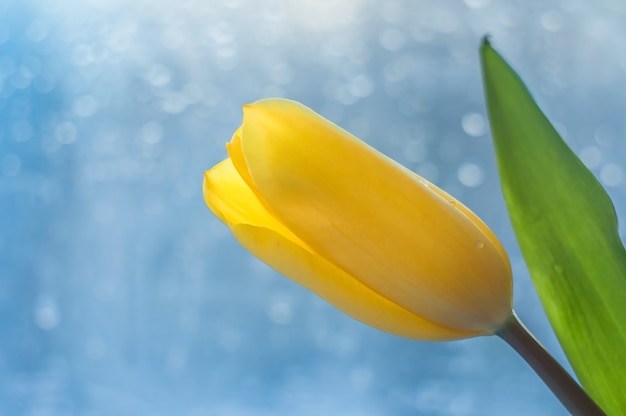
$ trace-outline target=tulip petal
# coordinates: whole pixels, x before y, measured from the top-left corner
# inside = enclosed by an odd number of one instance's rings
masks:
[[[507,253],[497,237],[485,223],[473,212],[463,204],[447,193],[433,184],[429,184],[429,188],[439,196],[448,202],[463,215],[465,215],[484,235],[486,240],[488,240],[498,252],[505,261],[508,268],[510,266]],[[423,180],[420,176],[407,169],[407,172],[414,175],[416,180]]]
[[[394,303],[372,290],[350,275],[315,253],[267,212],[256,196],[237,173],[231,161],[227,159],[206,173],[203,188],[205,200],[210,209],[226,224],[239,242],[254,255],[276,270],[312,291],[345,313],[366,324],[386,332],[409,338],[434,341],[458,339],[490,334],[488,330],[465,331],[448,328],[423,318]]]
[[[399,336],[426,341],[439,341],[459,339],[491,334],[488,330],[463,331],[444,327],[420,317],[385,298],[321,257],[304,249],[275,232],[266,228],[240,224],[231,227],[231,231],[239,242],[250,252],[280,273],[290,278],[316,294],[351,317],[380,330]]]
[[[211,170],[206,172],[203,184],[203,194],[206,204],[217,217],[227,225],[248,224],[262,225],[284,236],[288,239],[304,246],[305,244],[298,239],[292,232],[274,218],[260,203],[258,199],[241,177],[229,158],[214,166]]]
[[[479,226],[431,189],[431,185],[408,174],[394,162],[348,133],[300,104],[286,100],[271,99],[244,106],[244,120],[241,131],[239,149],[229,149],[230,157],[244,156],[249,185],[277,219],[317,253],[360,280],[374,291],[418,315],[447,327],[464,330],[495,329],[511,314],[511,291],[510,266],[500,247],[485,236]]]

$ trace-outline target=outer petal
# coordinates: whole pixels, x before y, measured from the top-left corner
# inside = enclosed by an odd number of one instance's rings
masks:
[[[286,100],[272,99],[245,106],[239,153],[244,156],[251,186],[275,217],[317,253],[359,280],[378,293],[418,315],[447,327],[465,330],[496,329],[511,313],[511,273],[507,258],[474,221],[449,203],[424,180],[418,180],[394,162],[348,133],[300,104]]]
[[[463,215],[464,215],[483,233],[485,237],[494,247],[500,254],[502,259],[505,261],[508,269],[510,269],[510,264],[507,253],[496,236],[486,224],[473,212],[463,204],[452,196],[435,185],[425,180],[418,175],[402,166],[401,166],[408,174],[413,176],[415,180],[420,181],[456,209]],[[510,296],[512,296],[512,279],[508,278],[509,284]]]
[[[423,340],[448,340],[490,334],[488,330],[467,331],[448,328],[425,319],[390,301],[314,252],[268,213],[234,168],[231,160],[227,159],[205,174],[203,190],[207,205],[221,220],[227,224],[239,242],[254,255],[279,272],[298,282],[350,316],[368,325],[399,336]]]

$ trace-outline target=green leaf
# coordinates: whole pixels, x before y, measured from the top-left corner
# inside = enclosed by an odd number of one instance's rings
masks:
[[[609,415],[626,415],[626,253],[617,231],[617,218],[611,200],[593,175],[568,147],[539,108],[518,76],[485,39],[481,49],[485,94],[504,196],[518,241],[545,310],[560,342],[583,387]]]

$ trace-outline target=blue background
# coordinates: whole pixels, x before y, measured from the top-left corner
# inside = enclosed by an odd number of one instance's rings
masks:
[[[605,185],[621,215],[625,210],[624,158],[626,57],[626,11],[621,1],[489,0],[394,1],[115,0],[11,0],[0,3],[0,415],[181,415],[185,416],[378,415],[566,415],[565,411],[523,361],[499,339],[491,337],[446,343],[421,343],[381,333],[347,317],[245,253],[205,206],[201,195],[202,173],[227,155],[224,146],[241,121],[241,104],[274,95],[301,101],[460,198],[489,224],[509,251],[515,274],[515,305],[519,315],[559,360],[565,360],[538,302],[514,238],[502,200],[485,113],[478,58],[479,38],[490,32],[495,47],[512,63],[569,144]]]

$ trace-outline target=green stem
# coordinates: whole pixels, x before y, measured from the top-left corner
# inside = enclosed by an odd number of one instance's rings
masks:
[[[577,416],[606,416],[602,410],[587,394],[582,388],[567,372],[545,349],[524,326],[513,313],[504,326],[495,333],[511,346],[533,369],[572,415]]]

